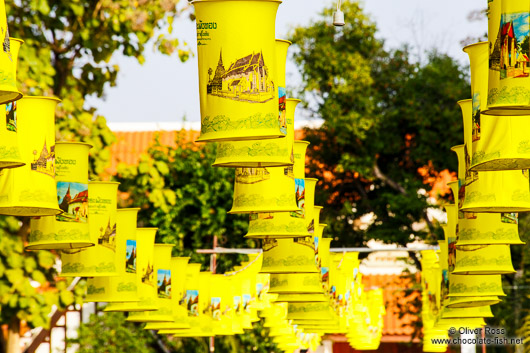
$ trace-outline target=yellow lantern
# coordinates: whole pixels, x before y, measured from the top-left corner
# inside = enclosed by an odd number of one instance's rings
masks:
[[[57,142],[55,150],[56,156],[55,176],[57,188],[57,197],[62,213],[56,216],[45,216],[31,219],[29,241],[26,246],[26,250],[59,249],[73,249],[89,247],[95,245],[94,241],[90,236],[88,221],[88,155],[91,145],[77,142]]]
[[[171,252],[174,245],[170,244],[154,244],[154,248],[153,255],[154,259],[153,264],[153,273],[147,275],[148,279],[145,278],[149,285],[154,286],[155,292],[154,301],[157,309],[153,311],[137,312],[132,312],[126,320],[133,322],[173,322],[172,297],[172,275],[170,266],[171,260]]]
[[[472,274],[481,275],[506,274],[514,273],[515,271],[511,262],[510,245],[479,245],[473,246],[465,246],[457,247],[456,252],[456,259],[454,271],[452,273],[456,275]]]
[[[287,319],[304,320],[302,319],[321,320],[335,320],[335,315],[328,303],[288,303],[288,310]]]
[[[0,214],[18,216],[49,216],[56,215],[62,212],[58,207],[57,198],[57,191],[55,183],[55,109],[60,100],[52,97],[26,97],[17,102],[17,132],[21,156],[25,165],[18,168],[0,170]]]
[[[450,283],[448,297],[457,297],[504,296],[506,295],[502,288],[502,281],[500,275],[480,275],[474,276],[454,275],[450,275]]]
[[[157,228],[136,228],[136,278],[138,297],[138,302],[122,303],[110,303],[104,310],[105,312],[122,311],[128,311],[132,312],[157,310],[156,297],[157,299],[157,293],[153,263],[154,263],[154,244]]]
[[[330,268],[331,264],[330,257],[330,244],[333,238],[320,238],[319,242],[317,255],[316,259],[321,272],[321,281],[323,290],[325,294],[329,294],[331,288],[330,283]],[[327,225],[319,224],[319,228],[323,229]]]
[[[270,302],[268,301],[269,297],[268,292],[270,280],[270,275],[268,274],[260,273],[256,275],[256,297],[255,308],[258,310],[264,310],[270,306]]]
[[[463,154],[456,151],[459,158],[459,166],[462,162],[465,169],[465,185],[461,186],[459,201],[459,207],[465,212],[524,212],[530,210],[530,189],[529,174],[528,170],[516,170],[485,172],[476,172],[470,170],[471,162],[471,150],[472,140],[477,138],[477,129],[480,130],[473,121],[473,109],[471,100],[467,100],[458,102],[462,110],[464,126],[464,149]]]
[[[285,111],[287,115],[287,136],[282,138],[258,140],[219,142],[217,149],[216,159],[213,166],[220,167],[253,168],[276,167],[283,167],[290,166],[294,163],[293,156],[294,128],[294,119],[295,109],[300,100],[297,99],[287,98],[283,104],[286,106]]]
[[[0,29],[1,39],[3,43],[3,49],[0,53],[0,80],[0,104],[4,104],[10,102],[18,100],[22,97],[22,93],[18,91],[16,84],[16,76],[18,60],[18,54],[20,46],[23,42],[22,40],[14,38],[10,38],[8,28],[6,17],[5,2],[0,0]]]
[[[23,160],[20,152],[18,139],[17,136],[17,101],[12,101],[10,102],[6,102],[5,106],[0,107],[1,110],[5,111],[6,119],[0,119],[0,169],[9,168],[14,168],[22,166],[26,164]],[[19,48],[23,41],[15,38],[9,38],[9,45],[12,57],[15,62],[15,73],[16,71],[16,60],[17,62]],[[0,99],[9,97],[9,94],[6,95],[2,94],[6,91],[1,91],[1,84],[0,87]],[[22,97],[21,93],[19,98]]]
[[[483,318],[458,318],[457,320],[453,319],[440,319],[436,322],[435,327],[436,329],[445,330],[445,332],[451,328],[466,328],[471,330],[482,327],[486,325],[486,323]]]
[[[185,285],[186,269],[188,265],[189,257],[171,257],[171,276],[172,280],[171,289],[171,307],[173,314],[174,322],[148,322],[144,328],[147,330],[165,330],[186,329],[190,328],[187,310],[180,304],[180,300],[184,297],[184,289]]]
[[[529,36],[527,27],[529,7],[525,1],[496,1],[490,2],[488,39],[490,44],[489,55],[488,109],[485,113],[492,115],[530,115],[528,99],[530,95],[529,72],[528,65],[529,59],[520,46],[524,37]]]
[[[327,296],[321,293],[317,294],[310,294],[296,293],[292,294],[286,293],[280,293],[274,301],[277,302],[328,302],[329,300]]]
[[[493,244],[497,245],[504,244],[525,244],[519,239],[518,228],[518,213],[477,213],[469,217],[460,219],[458,223],[458,229],[456,245],[457,247],[465,245],[484,245]]]
[[[270,278],[270,286],[269,293],[293,293],[322,294],[323,292],[319,274],[317,273],[291,273],[287,274],[279,273],[273,273]]]
[[[445,307],[452,308],[463,308],[480,306],[484,306],[488,305],[489,306],[497,304],[501,301],[498,297],[494,296],[482,296],[480,297],[448,297],[448,299],[445,303]]]
[[[234,200],[232,208],[228,213],[253,213],[290,212],[297,212],[299,209],[298,201],[296,197],[296,191],[301,182],[297,181],[293,165],[285,168],[278,167],[266,168],[236,168],[236,173],[234,189]],[[293,159],[303,153],[305,158],[305,149],[308,143],[306,142],[295,141],[294,145]]]
[[[286,137],[263,140],[234,141],[220,142],[217,147],[217,154],[216,159],[213,165],[221,167],[237,167],[248,168],[271,167],[289,166],[293,164],[294,120],[294,116],[296,105],[301,101],[294,99],[286,99],[285,92],[285,66],[287,55],[287,50],[291,43],[288,41],[277,39],[276,43],[277,65],[280,70],[279,77],[281,82],[282,76],[284,84],[279,83],[279,94],[280,120],[285,122],[287,132]]]
[[[489,49],[488,42],[480,42],[463,48],[470,60],[473,104],[472,143],[472,156],[469,168],[473,171],[480,171],[525,169],[530,167],[530,151],[527,146],[529,142],[524,131],[524,127],[527,122],[526,116],[505,116],[501,117],[489,116],[483,119],[480,118],[481,111],[487,110],[488,80]],[[512,115],[507,110],[504,115]],[[513,115],[520,115],[518,112]]]
[[[286,125],[279,115],[278,100],[278,92],[279,88],[275,46],[275,18],[280,1],[245,0],[235,1],[221,1],[195,0],[193,3],[196,15],[199,76],[199,86],[201,113],[201,134],[198,140],[202,142],[230,140],[234,141],[251,139],[276,138],[286,135]]]
[[[315,206],[314,202],[315,196],[315,190],[318,179],[314,178],[305,178],[305,190],[306,194],[305,207],[305,218],[308,231],[310,234],[314,235],[315,231],[315,224],[319,225],[315,221]],[[320,212],[320,207],[317,211]]]
[[[117,239],[116,226],[117,204],[117,190],[119,183],[115,182],[94,182],[88,182],[88,207],[89,229],[91,241],[97,246],[79,250],[65,250],[61,253],[62,269],[61,276],[69,277],[74,276],[84,277],[117,276],[118,274],[117,266],[116,243],[125,239]],[[120,233],[120,237],[126,235]]]
[[[304,272],[302,273],[318,272],[318,268],[316,267],[314,258],[315,250],[314,242],[312,237],[305,237],[303,238],[281,239],[268,238],[263,240],[262,244],[263,250],[263,262],[261,270],[262,273],[287,273]]]
[[[309,236],[305,220],[305,153],[309,143],[306,141],[295,141],[294,148],[294,156],[295,162],[293,168],[293,174],[295,182],[295,195],[298,208],[295,212],[279,212],[257,213],[251,213],[247,238],[289,238]],[[288,174],[288,167],[284,172]]]
[[[231,292],[230,288],[227,286],[229,278],[221,274],[215,274],[211,276],[212,284],[210,298],[210,315],[212,319],[212,323],[213,333],[216,335],[233,335],[232,326],[232,321],[230,311],[232,303]]]
[[[87,295],[84,302],[138,302],[138,294],[136,270],[137,251],[136,244],[136,234],[137,214],[140,208],[125,208],[117,210],[116,225],[116,231],[118,239],[116,243],[116,254],[118,266],[117,268],[118,276],[108,277],[95,277],[87,279]]]
[[[480,307],[460,308],[450,308],[444,307],[442,314],[442,318],[445,319],[470,318],[484,318],[493,317],[490,306],[478,306]]]

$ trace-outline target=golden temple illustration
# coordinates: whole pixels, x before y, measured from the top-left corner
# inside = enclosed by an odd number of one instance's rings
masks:
[[[55,145],[51,146],[50,150],[48,152],[47,144],[45,140],[42,150],[37,158],[38,153],[37,149],[33,151],[34,156],[34,161],[31,165],[31,170],[41,173],[46,174],[52,177],[55,177]]]

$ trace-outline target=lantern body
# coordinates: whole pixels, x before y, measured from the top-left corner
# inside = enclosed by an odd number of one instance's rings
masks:
[[[31,219],[29,241],[26,246],[26,250],[59,249],[73,249],[89,247],[96,245],[90,235],[88,221],[88,155],[91,145],[77,142],[56,142],[55,176],[57,188],[57,199],[62,213],[56,216],[45,216]]]
[[[286,133],[286,125],[280,119],[278,105],[278,77],[275,46],[275,18],[280,1],[253,0],[231,1],[207,1],[197,0],[193,2],[196,14],[201,118],[201,134],[197,141],[252,140],[283,137]]]
[[[280,138],[261,140],[233,141],[220,142],[218,145],[216,159],[213,165],[221,167],[255,168],[264,167],[272,167],[291,166],[294,162],[293,152],[294,134],[294,119],[295,109],[300,100],[287,98],[285,94],[285,84],[279,88],[280,100],[279,107],[280,121],[283,121],[286,127],[286,136]],[[283,82],[285,82],[285,65],[287,52],[290,42],[282,40],[276,40],[276,50],[278,57],[278,67],[283,67],[282,73],[279,74],[284,76]]]
[[[492,115],[530,115],[530,71],[528,67],[528,58],[521,50],[520,44],[528,34],[528,15],[530,11],[530,5],[524,1],[489,1],[488,38],[490,49],[489,54],[488,109],[486,113]]]
[[[87,279],[87,295],[84,302],[138,302],[137,269],[137,242],[136,238],[137,214],[140,208],[125,208],[117,210],[116,225],[117,240],[116,247],[117,269],[118,275],[110,277],[95,277]]]
[[[55,109],[60,100],[52,97],[27,97],[16,102],[17,132],[20,152],[25,165],[18,168],[0,170],[0,214],[18,216],[53,216],[62,212],[58,207],[55,177]]]
[[[262,244],[263,250],[263,262],[261,270],[262,273],[292,273],[301,272],[305,273],[314,272],[319,272],[314,260],[315,252],[314,243],[312,237],[306,237],[304,238],[280,239],[264,239]]]
[[[461,246],[456,248],[456,259],[454,271],[452,273],[456,275],[458,274],[462,275],[467,274],[485,275],[504,274],[514,273],[515,271],[511,262],[510,245],[469,245],[467,246]]]
[[[16,78],[19,49],[23,41],[19,39],[9,37],[9,32],[7,22],[5,5],[5,1],[0,1],[0,32],[2,36],[0,39],[3,44],[3,49],[0,53],[0,105],[18,100],[23,96],[21,92],[18,91],[16,84]]]
[[[5,106],[1,106],[0,110],[4,111],[6,115],[6,119],[0,119],[0,169],[9,168],[15,168],[25,165],[21,155],[17,133],[18,126],[17,115],[17,102],[14,100],[6,102]],[[15,74],[16,72],[16,64],[18,57],[19,48],[23,41],[13,38],[9,38],[11,57],[15,63]],[[15,96],[21,99],[22,95],[16,89],[16,85],[12,84],[14,90],[11,92],[2,90],[3,85],[5,90],[10,84],[0,84],[0,101]],[[2,52],[0,56],[0,61],[5,61],[5,54],[9,55],[9,53]],[[0,67],[4,68],[7,66],[0,66]],[[2,16],[0,12],[0,18]]]
[[[119,183],[115,182],[98,182],[88,182],[88,207],[89,229],[91,241],[97,244],[93,247],[76,250],[63,250],[61,254],[62,267],[61,276],[70,277],[85,277],[118,276],[118,269],[116,251],[116,243],[122,241],[116,231],[117,203],[117,190]]]
[[[133,312],[155,310],[158,308],[156,303],[157,293],[154,270],[154,244],[157,228],[136,228],[136,281],[138,293],[138,302],[114,303],[110,303],[103,311],[129,311]]]
[[[171,252],[174,245],[170,244],[154,244],[153,257],[153,273],[145,277],[144,282],[154,287],[155,291],[154,301],[156,306],[156,310],[140,312],[132,312],[126,320],[133,322],[173,322],[172,297],[172,274],[170,265],[171,261]]]

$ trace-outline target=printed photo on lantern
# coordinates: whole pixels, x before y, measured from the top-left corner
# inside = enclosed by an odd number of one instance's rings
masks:
[[[137,255],[136,244],[136,240],[127,240],[126,243],[126,259],[125,268],[127,273],[136,273],[136,259]]]
[[[88,185],[84,183],[66,182],[59,181],[57,184],[57,197],[59,208],[64,212],[56,216],[56,221],[67,222],[87,223],[88,219]]]
[[[159,269],[157,275],[157,293],[159,298],[170,299],[171,297],[171,271],[169,270],[163,269]]]

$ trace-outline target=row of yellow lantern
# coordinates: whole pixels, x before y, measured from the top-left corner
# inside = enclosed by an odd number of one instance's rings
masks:
[[[528,103],[530,60],[519,42],[527,35],[528,28],[521,24],[527,23],[530,10],[526,1],[490,0],[488,4],[488,42],[477,43],[463,48],[470,58],[472,99],[459,101],[464,120],[464,144],[453,148],[459,160],[458,180],[449,184],[455,200],[455,205],[445,205],[448,221],[444,228],[445,240],[440,241],[440,253],[424,252],[422,256],[424,299],[423,316],[425,331],[424,351],[445,351],[445,347],[432,345],[431,337],[447,337],[447,327],[459,326],[472,328],[484,325],[484,318],[492,316],[490,306],[499,302],[503,295],[501,275],[515,272],[511,263],[510,245],[522,244],[518,234],[518,212],[530,212],[530,189],[529,176],[530,158],[529,141],[525,135],[526,118],[530,111]]]

